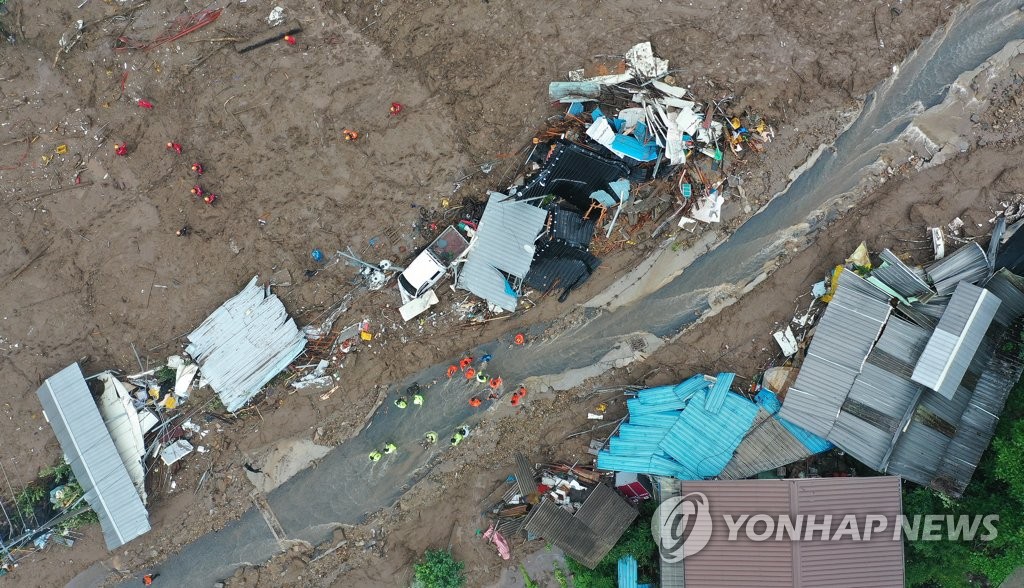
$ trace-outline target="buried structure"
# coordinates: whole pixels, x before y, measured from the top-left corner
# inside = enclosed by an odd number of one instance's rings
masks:
[[[828,440],[876,471],[893,474],[956,497],[963,493],[993,435],[1008,394],[1024,369],[1021,340],[1024,314],[1024,280],[1004,268],[991,275],[989,262],[981,248],[973,243],[928,267],[923,277],[887,252],[882,253],[886,265],[863,278],[845,268],[838,276],[836,289],[819,323],[795,382],[789,389],[780,416]]]

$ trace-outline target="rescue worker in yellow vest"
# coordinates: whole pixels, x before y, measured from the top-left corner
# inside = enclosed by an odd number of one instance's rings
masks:
[[[454,446],[458,445],[465,436],[469,434],[469,427],[463,426],[456,430],[453,435],[450,441],[451,445]]]

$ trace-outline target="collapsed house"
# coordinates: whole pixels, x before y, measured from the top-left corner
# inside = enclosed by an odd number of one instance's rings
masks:
[[[525,536],[526,540],[542,538],[560,548],[571,558],[592,569],[604,558],[638,515],[637,510],[613,489],[602,481],[599,474],[588,468],[561,465],[538,468],[521,454],[517,454],[514,480],[501,500],[492,510],[492,524],[484,538],[499,545],[499,551],[508,560],[507,537]]]
[[[128,449],[135,441],[129,441],[126,445],[122,440],[126,435],[132,438],[135,434],[135,429],[119,418],[114,418],[115,411],[111,405],[121,406],[120,400],[105,401],[105,412],[112,417],[105,422],[77,363],[69,366],[44,381],[37,393],[45,416],[60,444],[66,460],[84,492],[84,500],[98,516],[107,550],[112,550],[149,531],[148,513],[144,505],[144,483],[138,486],[137,476],[141,466],[142,453],[134,453]],[[130,420],[130,411],[125,410],[125,419]],[[126,449],[119,450],[119,444]]]
[[[549,83],[549,99],[569,106],[566,112],[533,140],[534,145],[525,163],[529,170],[501,193],[492,191],[455,285],[486,300],[493,310],[514,310],[525,284],[543,294],[558,291],[561,302],[592,275],[601,264],[590,243],[597,237],[603,240],[605,252],[641,236],[654,237],[678,216],[680,226],[692,231],[697,222],[719,223],[727,178],[719,145],[726,145],[737,155],[748,145],[753,152],[772,139],[773,132],[760,118],[743,125],[740,118],[726,116],[722,107],[728,100],[699,104],[687,89],[672,84],[667,61],[656,57],[649,42],[636,45],[626,53],[617,73],[584,78],[584,70],[570,71],[569,80]],[[621,213],[631,226],[628,232],[619,227],[619,237],[612,238]],[[633,195],[636,186],[663,179],[658,186]],[[656,229],[642,229],[643,224],[667,217]]]
[[[692,498],[699,493],[705,503],[696,505],[694,529],[702,525],[702,508],[705,522],[710,524],[710,537],[705,547],[677,562],[661,561],[660,585],[664,588],[757,586],[767,588],[865,587],[898,588],[904,586],[904,567],[903,540],[899,532],[902,509],[901,482],[896,476],[759,480],[680,481],[670,478],[659,478],[659,497],[662,501],[674,497]],[[831,540],[816,540],[805,520],[802,540],[779,540],[756,540],[748,532],[740,531],[730,540],[731,529],[724,521],[723,514],[739,521],[743,515],[764,517],[767,512],[772,516],[784,515],[794,522],[800,517],[831,518],[816,533]],[[856,532],[837,538],[848,514],[856,517]],[[876,518],[874,532],[869,532],[868,516]],[[885,520],[885,529],[877,529],[879,516]],[[779,525],[775,527],[780,537],[788,538]],[[654,520],[651,524],[659,528],[662,521]],[[764,532],[767,527],[760,525],[755,531]]]
[[[735,374],[721,373],[716,378],[698,374],[677,385],[669,385],[639,391],[635,397],[627,401],[628,419],[609,440],[607,448],[598,452],[597,465],[600,469],[663,476],[686,480],[698,480],[717,477],[742,478],[785,465],[831,449],[831,444],[779,416],[780,402],[770,390],[762,390],[753,401],[730,390]]]
[[[838,274],[834,294],[818,324],[797,378],[787,393],[780,416],[828,440],[874,470],[896,475],[954,496],[962,495],[993,435],[1008,394],[1024,369],[1019,343],[1024,315],[1024,279],[1004,269],[994,273],[994,259],[973,242],[922,270],[909,267],[887,250],[881,254],[883,265],[861,277],[845,268]]]
[[[260,286],[255,276],[239,293],[224,303],[187,337],[189,341],[186,351],[198,364],[203,376],[230,413],[241,408],[275,376],[282,371],[303,351],[307,339],[289,315],[280,299],[270,292],[269,286]]]

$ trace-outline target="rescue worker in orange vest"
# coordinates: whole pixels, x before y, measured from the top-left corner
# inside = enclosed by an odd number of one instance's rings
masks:
[[[469,401],[470,406],[474,407],[475,408],[480,406],[482,402],[478,397],[474,396]]]

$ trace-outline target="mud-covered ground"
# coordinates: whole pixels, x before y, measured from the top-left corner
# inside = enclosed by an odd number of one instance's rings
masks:
[[[586,419],[599,403],[608,403],[607,421],[625,415],[622,385],[660,385],[679,381],[696,373],[737,372],[737,387],[749,385],[761,370],[784,360],[770,334],[804,312],[810,302],[810,284],[823,279],[864,240],[874,254],[888,247],[912,263],[924,263],[934,258],[926,227],[943,226],[958,217],[965,222],[959,237],[986,244],[993,217],[1008,206],[1024,202],[1024,174],[1016,163],[1024,154],[1020,133],[1024,128],[1024,105],[1016,96],[1024,81],[1024,68],[1005,88],[992,111],[975,122],[978,139],[971,151],[946,164],[908,176],[890,176],[882,188],[864,199],[853,211],[824,229],[815,246],[781,261],[776,272],[736,304],[693,327],[641,363],[610,372],[557,399],[533,402],[517,414],[496,414],[470,442],[459,446],[448,461],[394,506],[360,527],[340,529],[332,540],[317,548],[283,553],[266,566],[241,569],[227,586],[302,585],[299,576],[323,586],[390,586],[412,580],[412,565],[424,548],[452,546],[455,556],[465,562],[470,586],[504,586],[503,581],[518,578],[518,565],[545,548],[542,540],[521,546],[522,538],[513,541],[513,558],[506,563],[475,532],[486,527],[485,513],[494,504],[512,470],[514,453],[520,450],[539,462],[591,463],[586,448],[591,439],[604,440],[611,430],[606,427],[568,439],[572,435],[604,424]],[[532,579],[554,583],[552,565],[528,568]],[[333,547],[338,550],[316,558]]]
[[[393,289],[363,295],[352,283],[355,271],[336,264],[307,279],[311,249],[353,249],[371,259],[407,260],[433,236],[431,225],[455,219],[457,203],[509,181],[518,151],[551,114],[545,86],[571,69],[618,56],[636,42],[651,40],[682,83],[704,99],[735,95],[734,109],[759,113],[775,123],[778,137],[765,154],[731,171],[743,176],[748,203],[730,199],[726,212],[734,224],[784,186],[789,172],[845,125],[859,98],[947,17],[953,7],[919,2],[692,2],[425,2],[218,1],[207,7],[185,2],[34,3],[9,0],[0,21],[18,40],[0,48],[0,375],[5,423],[0,430],[4,468],[15,492],[61,453],[32,393],[45,377],[78,360],[87,374],[110,368],[136,371],[132,343],[147,362],[176,351],[180,338],[254,275],[288,271],[291,284],[276,290],[302,325],[355,292],[343,322],[370,318],[379,336],[345,361],[338,390],[324,401],[319,394],[273,388],[263,401],[230,423],[204,420],[206,454],[193,456],[176,471],[155,471],[150,506],[153,531],[119,550],[102,565],[125,570],[142,569],[249,508],[252,485],[241,465],[257,459],[303,465],[318,454],[294,440],[329,446],[356,432],[387,383],[528,323],[559,317],[606,286],[653,246],[647,242],[609,256],[595,278],[563,305],[548,297],[534,310],[474,327],[455,320],[451,305],[464,299],[443,288],[437,317],[423,325],[399,325]],[[59,585],[106,555],[95,526],[70,549],[53,547],[24,559],[16,575],[27,585]],[[500,425],[536,455],[539,444],[566,453],[550,423],[568,406],[578,417],[590,406],[566,398]],[[452,491],[480,494],[505,475],[512,445],[493,455],[484,443],[453,453],[438,475],[475,472],[479,482]],[[181,11],[222,7],[225,11],[213,25],[149,51],[113,51],[115,37],[154,40]],[[267,14],[277,4],[304,26],[295,47],[279,42],[239,56],[232,43],[265,31]],[[448,535],[429,520],[407,523],[403,554],[366,573],[389,585],[391,574],[407,574],[410,555]],[[722,328],[699,326],[681,357],[717,357],[738,335]],[[207,168],[200,183],[220,198],[210,207],[190,196],[194,160]],[[79,18],[85,22],[82,38],[60,56],[57,42]],[[404,501],[410,511],[436,499],[427,483]],[[478,584],[496,576],[500,565],[476,556]],[[669,348],[659,352],[675,378],[688,370]],[[767,347],[767,326],[751,331],[755,346]],[[779,282],[777,297],[792,300],[792,283]],[[356,143],[341,140],[344,127],[362,132]],[[128,157],[114,156],[113,143],[128,143]],[[184,146],[181,157],[164,148],[169,140]],[[498,162],[490,176],[477,171],[484,162]],[[406,107],[393,118],[387,108],[396,100]],[[185,224],[193,229],[187,238],[174,235]]]

